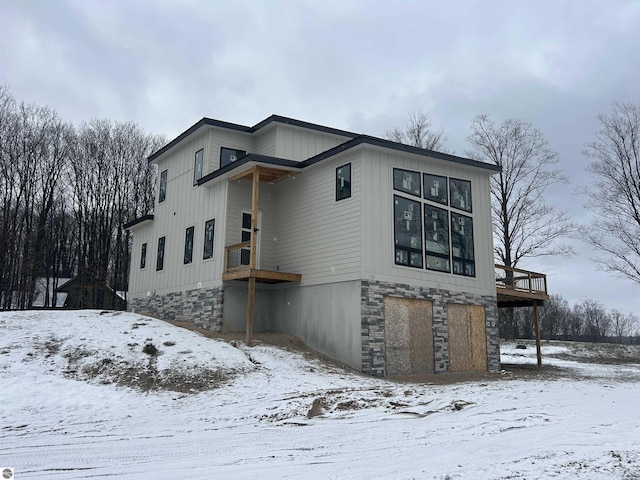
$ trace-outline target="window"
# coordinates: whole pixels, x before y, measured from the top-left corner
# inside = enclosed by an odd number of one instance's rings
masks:
[[[424,199],[446,205],[448,204],[447,195],[448,190],[447,187],[447,179],[446,177],[428,174],[423,174],[424,192]]]
[[[147,247],[147,243],[143,243],[141,249],[140,269],[144,269],[146,266],[146,257]]]
[[[395,264],[419,268],[423,268],[422,228],[421,221],[421,206],[420,202],[415,201],[394,195],[394,212]]]
[[[451,218],[453,273],[468,276],[475,276],[474,246],[473,233],[473,222],[471,217],[451,212]]]
[[[194,180],[193,184],[196,185],[198,181],[203,175],[203,166],[204,150],[200,149],[195,153],[194,168]]]
[[[350,163],[337,168],[336,169],[336,201],[351,197],[351,165]]]
[[[234,162],[240,158],[246,155],[246,152],[242,150],[238,150],[224,147],[221,147],[220,158],[220,168],[221,168]]]
[[[158,240],[157,260],[156,267],[156,271],[160,271],[163,270],[164,262],[165,239],[165,237],[160,237]]]
[[[421,195],[421,190],[420,173],[416,172],[393,168],[393,177],[394,189],[420,197]]]
[[[185,242],[184,253],[184,264],[192,264],[193,254],[194,229],[193,226],[186,228]]]
[[[159,193],[159,203],[160,203],[164,202],[166,198],[167,178],[167,170],[164,170],[161,174],[160,178]]]
[[[203,259],[209,259],[213,257],[213,245],[214,237],[215,219],[207,220],[205,224],[204,235],[204,246]]]
[[[246,212],[242,212],[241,231],[241,242],[248,242],[251,240],[252,222],[252,217],[251,213]],[[250,265],[250,248],[242,248],[240,254],[240,265]]]
[[[425,204],[424,209],[425,246],[426,256],[426,268],[430,270],[435,270],[445,272],[450,272],[449,223],[449,212],[445,209]]]
[[[450,181],[450,190],[451,206],[455,208],[469,212],[472,212],[471,185],[471,181],[462,180],[451,178]]]

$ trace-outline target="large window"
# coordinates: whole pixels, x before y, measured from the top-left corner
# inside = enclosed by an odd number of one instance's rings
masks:
[[[220,168],[221,168],[234,162],[240,158],[246,155],[246,152],[242,150],[234,149],[223,147],[221,147],[220,156]]]
[[[141,249],[140,268],[140,269],[144,269],[146,266],[146,259],[147,247],[147,243],[143,243]]]
[[[450,181],[450,188],[451,206],[458,209],[469,212],[472,212],[471,185],[471,181],[462,180],[451,178]]]
[[[419,268],[423,267],[422,229],[421,214],[421,203],[396,195],[394,197],[394,216],[395,220],[394,224],[395,244],[395,263],[401,265]]]
[[[213,257],[214,230],[215,228],[215,219],[207,220],[205,224],[204,235],[204,246],[203,259],[209,259]]]
[[[425,204],[424,207],[424,217],[425,239],[426,265],[427,269],[447,272],[451,271],[450,265],[449,212],[445,209]]]
[[[160,271],[163,270],[164,263],[165,241],[165,237],[161,237],[158,239],[157,260],[156,267],[156,271]]]
[[[198,181],[203,175],[203,170],[204,150],[200,149],[195,153],[194,168],[194,179],[193,184],[196,185]]]
[[[350,163],[337,168],[336,169],[336,201],[351,197],[351,165]]]
[[[194,227],[192,226],[186,229],[185,239],[184,256],[184,264],[192,264],[193,255],[194,233]]]
[[[162,171],[160,176],[159,193],[159,203],[160,203],[164,202],[166,198],[167,180],[167,170],[163,170],[165,171]]]
[[[475,269],[471,185],[470,181],[422,172],[393,168],[394,208],[394,264],[465,276],[476,276]],[[461,214],[460,210],[469,214]]]
[[[421,197],[421,191],[420,172],[409,171],[395,168],[393,170],[393,175],[394,189],[406,193]]]
[[[453,264],[453,270],[456,274],[468,276],[475,276],[474,248],[473,233],[473,223],[472,218],[464,215],[457,214],[452,212],[451,217],[452,244]]]

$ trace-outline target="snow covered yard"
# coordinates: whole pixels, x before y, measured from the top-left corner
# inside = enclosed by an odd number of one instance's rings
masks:
[[[447,385],[398,382],[369,378],[275,346],[238,347],[146,317],[127,313],[83,311],[75,312],[0,312],[0,467],[15,467],[16,478],[241,479],[309,478],[314,479],[531,479],[538,478],[631,479],[640,477],[640,352],[631,350],[623,362],[592,363],[587,348],[554,343],[542,349],[547,370],[527,376],[506,372],[479,380]],[[503,347],[503,363],[535,366],[535,348],[519,349],[512,343]],[[590,356],[600,359],[602,352]]]

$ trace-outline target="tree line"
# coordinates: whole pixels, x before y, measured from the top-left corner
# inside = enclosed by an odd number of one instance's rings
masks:
[[[592,299],[585,299],[572,306],[560,295],[552,294],[540,310],[540,333],[542,339],[635,344],[640,344],[640,317],[632,313],[625,314],[615,309],[607,311],[602,304]],[[499,309],[500,323],[500,333],[502,338],[535,338],[535,329],[532,308],[515,308],[513,324],[504,322],[509,314],[508,309]],[[510,326],[511,331],[506,331],[506,326]]]
[[[147,162],[147,156],[165,143],[163,138],[146,132],[135,123],[95,119],[76,126],[64,121],[52,108],[17,101],[7,87],[0,87],[0,309],[29,308],[34,300],[37,279],[44,278],[46,283],[44,305],[55,305],[55,298],[49,298],[49,291],[55,292],[59,279],[77,275],[81,288],[99,297],[89,300],[99,308],[104,301],[105,290],[91,288],[97,285],[107,285],[114,291],[127,291],[130,254],[130,239],[122,225],[129,220],[153,210],[156,169]],[[81,297],[81,303],[90,299]]]

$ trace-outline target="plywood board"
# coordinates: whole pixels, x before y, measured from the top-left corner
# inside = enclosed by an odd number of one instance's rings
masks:
[[[410,299],[395,297],[385,297],[385,345],[387,374],[394,375],[429,373],[434,373],[433,331],[432,312],[432,302],[425,300]]]
[[[473,305],[447,304],[447,317],[449,337],[449,363],[451,372],[478,371],[487,370],[485,316],[485,310],[483,306]]]
[[[470,350],[470,370],[479,371],[487,370],[486,332],[485,323],[485,307],[476,305],[469,305],[468,307]]]

